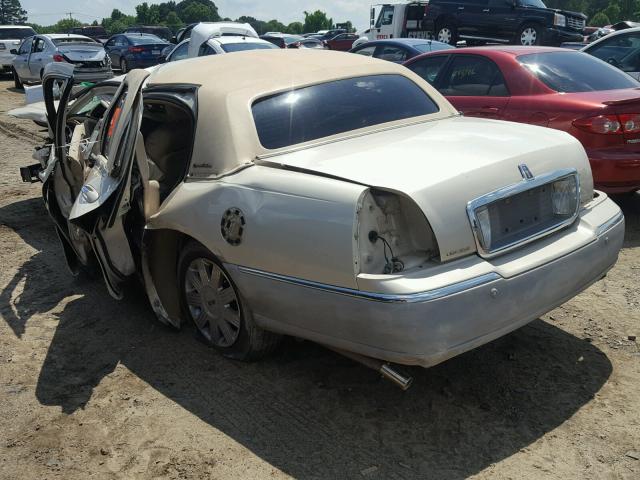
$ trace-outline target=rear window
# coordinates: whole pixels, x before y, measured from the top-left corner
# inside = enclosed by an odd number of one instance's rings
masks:
[[[154,35],[146,34],[142,35],[134,35],[126,36],[133,45],[141,45],[155,43],[166,43],[166,41]]]
[[[239,43],[223,44],[222,47],[223,50],[228,53],[241,51],[263,49],[274,49],[279,48],[271,43],[248,43]]]
[[[59,45],[78,44],[96,44],[97,42],[90,38],[74,37],[66,37],[60,38],[52,39],[53,44],[59,46]]]
[[[425,92],[409,79],[400,75],[376,75],[340,80],[293,90],[261,99],[254,103],[252,109],[254,119],[261,144],[267,149],[276,149],[371,126],[399,120],[431,114],[439,110],[437,105]]]
[[[640,87],[640,83],[621,71],[587,54],[576,52],[545,52],[547,53],[530,54],[517,57],[520,64],[526,67],[539,79],[550,88],[558,92],[569,93],[634,88]]]
[[[37,34],[32,28],[0,28],[0,40],[14,40],[21,39],[35,35]]]

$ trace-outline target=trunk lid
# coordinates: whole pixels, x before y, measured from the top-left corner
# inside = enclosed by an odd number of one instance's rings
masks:
[[[579,142],[566,133],[550,129],[515,123],[462,117],[447,119],[392,129],[358,137],[328,143],[288,153],[260,157],[259,163],[280,165],[308,172],[314,172],[404,194],[413,199],[422,210],[430,223],[439,244],[442,261],[455,259],[477,250],[467,211],[467,203],[492,191],[524,181],[518,165],[525,164],[535,176],[566,168],[575,168],[580,175],[582,203],[592,198],[593,187],[590,167],[585,153]]]
[[[104,61],[107,52],[100,46],[93,47],[81,46],[59,46],[58,49],[59,53],[63,55],[70,61],[75,63],[90,62],[100,62]]]

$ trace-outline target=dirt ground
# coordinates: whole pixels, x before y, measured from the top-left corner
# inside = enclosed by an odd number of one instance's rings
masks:
[[[223,358],[196,340],[192,329],[175,332],[158,324],[141,291],[131,291],[123,302],[111,299],[100,279],[73,278],[65,268],[63,255],[41,200],[39,184],[21,184],[17,167],[31,163],[32,148],[42,134],[33,123],[11,119],[4,112],[22,103],[22,97],[8,81],[0,81],[0,443],[0,479],[175,478],[433,479],[484,478],[516,479],[640,479],[640,347],[628,337],[640,334],[640,195],[619,199],[627,219],[626,241],[617,265],[606,278],[567,304],[509,336],[430,369],[408,369],[415,379],[413,388],[403,393],[365,368],[310,343],[288,340],[273,357],[256,364],[240,364]]]

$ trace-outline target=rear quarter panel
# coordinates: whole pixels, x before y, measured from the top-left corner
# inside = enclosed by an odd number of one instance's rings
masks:
[[[165,202],[158,213],[149,220],[148,228],[154,229],[163,228],[180,231],[203,244],[223,262],[344,287],[357,288],[354,266],[354,225],[358,200],[367,188],[361,185],[323,177],[256,165],[217,180],[188,181],[180,185]],[[223,238],[221,224],[224,213],[231,208],[238,208],[244,213],[245,225],[241,243],[235,247]]]

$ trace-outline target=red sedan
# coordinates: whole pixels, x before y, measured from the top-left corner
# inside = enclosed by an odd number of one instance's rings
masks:
[[[328,40],[325,40],[324,43],[328,49],[342,51],[348,51],[352,48],[353,44],[360,36],[356,34],[346,33],[342,33]]]
[[[409,60],[405,65],[437,88],[455,107],[466,115],[527,123],[566,131],[578,139],[584,147],[589,157],[596,187],[609,193],[624,193],[640,189],[640,83],[614,67],[589,55],[571,50],[545,47],[498,47],[463,48],[425,54]]]

